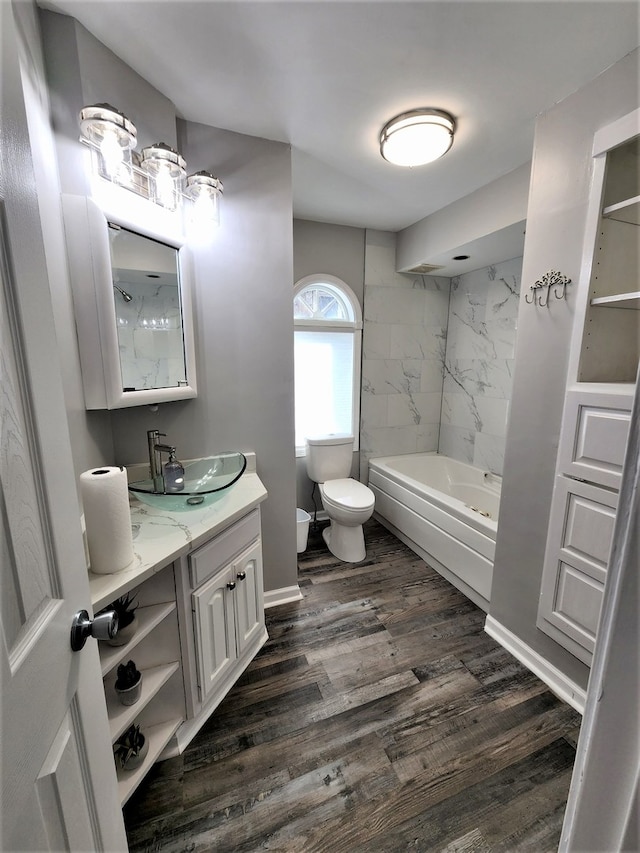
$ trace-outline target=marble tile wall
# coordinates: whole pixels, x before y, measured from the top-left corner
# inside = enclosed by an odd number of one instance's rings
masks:
[[[470,272],[452,280],[447,334],[441,421],[438,452],[502,475],[505,439],[512,384],[512,376],[522,264],[522,259],[518,258]]]
[[[117,284],[133,297],[130,302],[125,302],[116,290],[114,295],[123,387],[138,389],[173,387],[185,382],[186,376],[182,332],[179,292],[177,284],[166,284],[152,285],[122,278]]]
[[[395,271],[395,235],[389,232],[367,231],[365,249],[363,355],[362,376],[360,450],[360,478],[367,483],[369,458],[380,456],[437,450],[443,385],[443,362],[445,353],[449,297],[449,279],[402,274]]]

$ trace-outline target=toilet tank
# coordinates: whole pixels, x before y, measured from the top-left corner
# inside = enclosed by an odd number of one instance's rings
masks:
[[[332,480],[350,477],[353,455],[353,435],[339,434],[330,435],[311,436],[306,438],[306,464],[308,477],[315,482],[322,483]]]

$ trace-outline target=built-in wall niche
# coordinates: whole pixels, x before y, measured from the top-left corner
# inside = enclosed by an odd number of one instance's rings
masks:
[[[163,212],[152,211],[143,225],[99,207],[89,197],[63,196],[63,207],[86,409],[113,409],[192,398],[197,396],[190,293],[191,275],[188,251],[179,229],[171,225],[177,221]]]
[[[639,268],[640,208],[640,138],[636,137],[606,153],[606,164],[601,210],[591,272],[589,300],[586,312],[578,379],[582,382],[635,382],[640,356],[640,291]]]

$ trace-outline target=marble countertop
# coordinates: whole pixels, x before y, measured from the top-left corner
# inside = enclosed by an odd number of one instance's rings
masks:
[[[255,454],[246,452],[247,467],[241,478],[214,503],[207,507],[173,512],[158,509],[145,505],[131,495],[130,504],[133,535],[134,560],[130,567],[113,574],[98,575],[89,571],[91,599],[94,611],[103,607],[155,574],[180,557],[187,554],[225,529],[267,498],[267,492],[256,472]]]

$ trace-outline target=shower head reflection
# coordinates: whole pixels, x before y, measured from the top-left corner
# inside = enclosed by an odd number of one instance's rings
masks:
[[[113,286],[121,295],[125,303],[129,303],[133,300],[133,296],[124,290],[120,287],[115,284]]]

